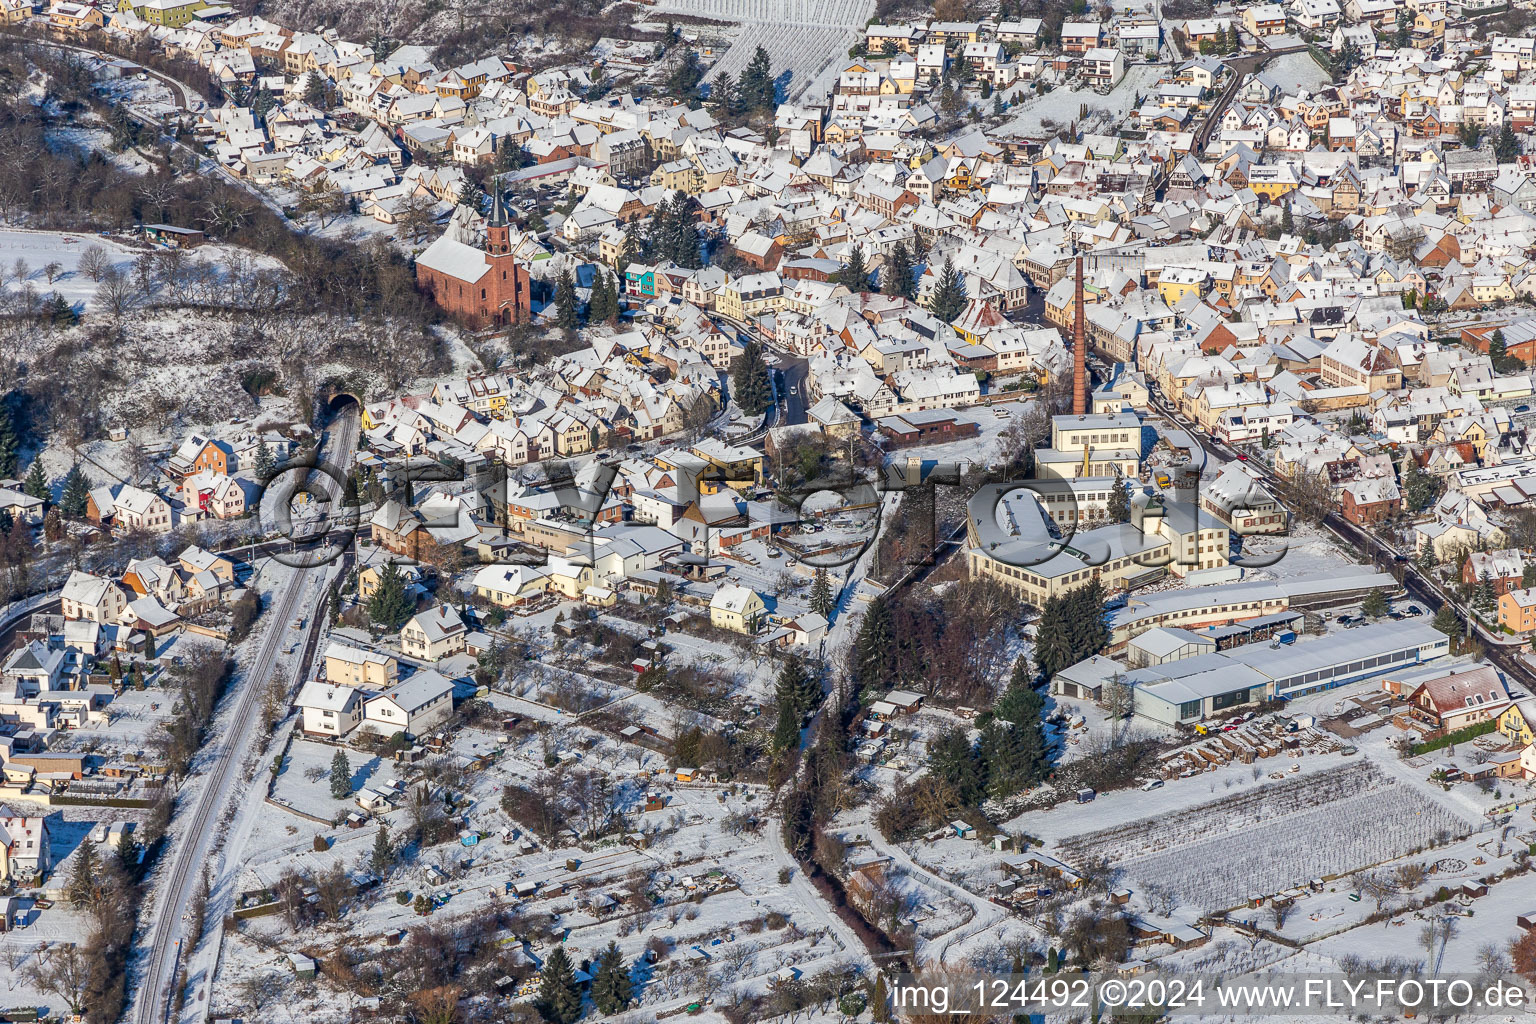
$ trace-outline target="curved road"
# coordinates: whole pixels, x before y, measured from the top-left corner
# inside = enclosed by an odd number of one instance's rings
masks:
[[[287,218],[280,204],[254,185],[236,175],[227,167],[194,148],[167,137],[172,148],[188,153],[198,161],[198,171],[205,173],[212,172],[231,185],[246,192],[276,214],[286,222]],[[188,111],[209,108],[207,99],[189,86],[158,71],[139,65],[147,76],[166,87],[171,92],[173,105],[179,110]],[[111,53],[49,39],[24,36],[29,42],[71,51],[102,60],[131,59]],[[163,126],[154,118],[124,103],[123,109],[135,120],[158,133],[163,133]]]

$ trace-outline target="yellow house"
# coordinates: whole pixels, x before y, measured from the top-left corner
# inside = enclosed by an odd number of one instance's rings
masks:
[[[1427,36],[1434,39],[1443,38],[1445,29],[1445,16],[1443,12],[1425,9],[1419,11],[1413,21],[1412,30],[1415,35]]]
[[[371,598],[379,586],[381,570],[381,566],[367,566],[358,573],[358,591],[360,599],[365,601]],[[419,570],[416,566],[396,563],[396,567],[408,588],[419,581]]]
[[[1436,426],[1430,440],[1437,443],[1449,443],[1466,440],[1472,444],[1477,457],[1481,459],[1488,440],[1487,431],[1481,423],[1475,420],[1466,423],[1463,429],[1457,430],[1451,426],[1449,420],[1441,420]]]
[[[710,602],[711,623],[716,627],[746,634],[755,633],[766,612],[766,606],[762,599],[755,591],[739,585],[727,584],[719,589]]]
[[[1299,187],[1299,183],[1292,169],[1287,165],[1257,165],[1249,168],[1248,186],[1255,194],[1273,202]]]
[[[335,684],[382,690],[394,686],[398,677],[398,662],[393,656],[380,652],[363,650],[332,641],[325,651],[325,680]]]
[[[1512,741],[1521,744],[1529,744],[1536,740],[1536,702],[1528,698],[1514,702],[1497,719],[1497,731]]]
[[[1497,300],[1514,301],[1516,296],[1508,278],[1501,275],[1481,275],[1473,279],[1472,288],[1473,297],[1477,302],[1487,304]]]
[[[753,318],[765,312],[776,311],[783,306],[782,286],[777,273],[770,272],[728,279],[716,294],[716,310],[725,316],[743,321]]]
[[[650,184],[672,192],[680,191],[692,195],[701,191],[702,177],[697,167],[689,160],[676,160],[659,165],[650,175]]]
[[[567,558],[550,557],[546,566],[549,588],[572,600],[581,600],[585,590],[595,584],[594,570],[589,566],[583,566]]]
[[[708,463],[716,472],[707,471],[704,476],[733,483],[747,483],[762,487],[766,483],[763,453],[751,448],[727,444],[717,439],[710,438],[702,441],[692,447],[691,452]]]
[[[1192,294],[1199,298],[1205,294],[1209,276],[1203,269],[1184,267],[1170,267],[1164,269],[1159,278],[1157,287],[1160,297],[1171,309],[1187,295]]]
[[[908,161],[908,167],[912,170],[917,170],[937,155],[937,151],[931,143],[927,143],[914,153]]]
[[[500,607],[507,608],[519,607],[538,601],[548,589],[549,581],[540,567],[497,563],[486,566],[477,572],[472,582],[477,595]]]
[[[583,591],[583,601],[589,606],[606,608],[615,606],[617,602],[617,593],[608,587],[590,586]]]
[[[554,432],[557,453],[561,455],[578,455],[591,451],[594,444],[594,430],[587,424],[574,416],[564,415],[555,418],[551,425]]]
[[[104,24],[104,17],[101,9],[74,2],[63,2],[55,5],[49,12],[49,19],[52,27],[61,32],[84,34],[93,29],[101,29]]]
[[[151,24],[175,28],[186,25],[197,17],[197,13],[207,6],[206,0],[142,0],[137,4],[130,0],[122,0],[119,10],[131,11]]]
[[[964,192],[971,190],[974,184],[971,167],[968,161],[962,160],[956,162],[944,182],[945,187],[951,191]]]

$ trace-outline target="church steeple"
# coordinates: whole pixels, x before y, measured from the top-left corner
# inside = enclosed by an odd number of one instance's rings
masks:
[[[492,182],[492,206],[487,223],[487,250],[490,255],[505,255],[510,253],[510,219],[504,203],[499,176]]]

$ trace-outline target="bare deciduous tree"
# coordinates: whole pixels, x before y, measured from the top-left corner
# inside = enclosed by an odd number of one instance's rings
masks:
[[[90,245],[81,255],[78,265],[80,271],[90,277],[93,282],[100,282],[105,274],[114,265],[106,249],[99,245]]]
[[[83,1013],[86,995],[92,981],[93,959],[78,947],[72,943],[51,950],[45,958],[40,952],[31,971],[31,982],[39,988],[61,998],[76,1015]]]

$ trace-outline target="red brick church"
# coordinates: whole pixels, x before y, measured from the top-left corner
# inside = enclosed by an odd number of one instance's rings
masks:
[[[486,228],[486,249],[459,241],[456,229],[452,226],[416,258],[417,285],[439,306],[453,315],[482,325],[520,323],[531,315],[530,278],[526,268],[515,261],[511,249],[509,220],[498,186]]]

